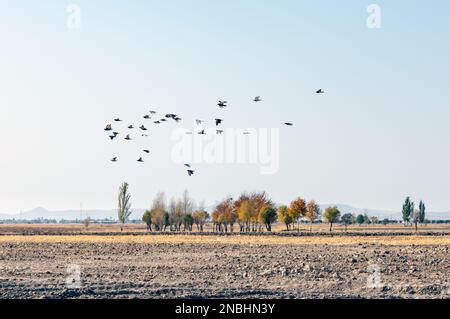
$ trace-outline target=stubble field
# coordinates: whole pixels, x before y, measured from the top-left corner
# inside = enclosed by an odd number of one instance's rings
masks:
[[[338,231],[333,236],[321,233],[322,229],[314,229],[312,234],[307,232],[288,236],[280,235],[250,236],[244,235],[222,236],[211,234],[181,234],[149,235],[134,229],[126,229],[124,234],[112,233],[115,228],[111,226],[103,232],[93,229],[89,231],[73,230],[74,226],[50,231],[48,227],[23,226],[0,226],[0,298],[450,298],[450,262],[449,257],[450,237],[444,228],[431,228],[416,235],[398,231],[350,231],[349,235]]]

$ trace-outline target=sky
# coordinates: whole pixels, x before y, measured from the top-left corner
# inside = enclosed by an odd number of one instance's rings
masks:
[[[288,203],[298,196],[324,203],[343,203],[359,207],[399,210],[406,196],[425,201],[430,211],[450,211],[450,124],[450,42],[449,1],[370,1],[299,1],[214,0],[122,1],[0,0],[0,213],[15,213],[41,206],[51,210],[78,208],[81,203],[85,209],[115,208],[118,188],[123,181],[130,184],[133,207],[148,208],[157,192],[165,191],[168,197],[179,196],[187,188],[192,197],[209,205],[227,196],[236,196],[243,191],[267,191],[276,203]],[[213,164],[201,162],[195,164],[195,176],[189,178],[183,166],[173,160],[174,132],[180,126],[194,131],[196,117],[211,121],[218,116],[226,119],[223,128],[275,129],[279,136],[277,147],[278,168],[274,174],[262,174],[259,165],[242,163]],[[150,138],[136,138],[131,142],[111,141],[102,129],[117,116],[134,125],[148,124]],[[157,129],[141,118],[150,110],[181,115],[182,124],[167,123]],[[375,2],[381,10],[381,28],[368,28],[368,6]],[[73,15],[66,8],[73,3],[81,9],[79,28],[70,28],[67,22]],[[136,161],[142,148],[151,148],[151,153],[140,166]],[[229,101],[228,109],[221,110],[216,105],[219,98]],[[262,95],[262,103],[251,102],[255,95]],[[322,96],[314,93],[320,87],[326,91]],[[119,163],[109,162],[114,155],[119,157]],[[293,122],[296,126],[286,127],[283,122]]]

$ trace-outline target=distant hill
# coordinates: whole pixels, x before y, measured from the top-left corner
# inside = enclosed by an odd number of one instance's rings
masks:
[[[115,209],[104,210],[98,209],[84,210],[80,213],[80,209],[73,209],[57,211],[50,211],[41,207],[37,207],[37,208],[17,214],[0,214],[0,220],[11,219],[33,220],[41,218],[45,219],[66,220],[82,220],[89,216],[92,219],[100,220],[101,219],[106,219],[117,220],[117,210]],[[344,204],[320,204],[322,211],[328,207],[336,205],[342,214],[349,213],[362,214],[366,213],[370,216],[376,216],[380,219],[387,218],[393,220],[401,220],[401,211],[394,211],[375,209],[357,208]],[[427,219],[435,220],[450,219],[450,212],[427,212]],[[141,219],[145,209],[137,208],[133,210],[130,219]],[[213,207],[211,206],[206,209],[210,212]]]

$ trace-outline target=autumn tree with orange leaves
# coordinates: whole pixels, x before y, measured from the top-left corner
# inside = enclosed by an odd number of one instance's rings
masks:
[[[289,207],[289,213],[292,218],[297,224],[298,232],[299,230],[299,225],[300,219],[306,215],[307,210],[306,205],[306,201],[300,197],[293,201],[292,201]]]

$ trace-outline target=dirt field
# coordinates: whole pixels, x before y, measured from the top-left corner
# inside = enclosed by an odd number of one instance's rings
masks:
[[[450,298],[450,236],[445,234],[408,236],[396,235],[313,236],[297,236],[283,237],[277,236],[147,235],[140,234],[128,235],[44,235],[26,236],[14,235],[0,235],[0,298],[248,298]]]

